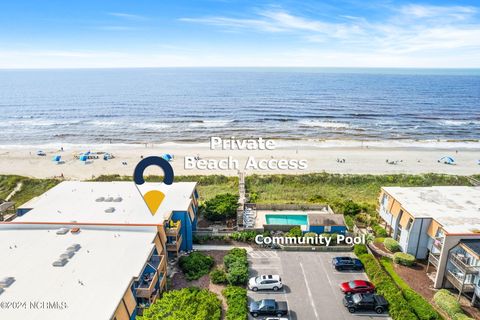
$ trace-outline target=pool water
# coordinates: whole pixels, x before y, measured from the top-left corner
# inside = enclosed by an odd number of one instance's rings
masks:
[[[273,225],[307,225],[307,215],[287,215],[267,214],[266,216],[265,214],[266,224]]]

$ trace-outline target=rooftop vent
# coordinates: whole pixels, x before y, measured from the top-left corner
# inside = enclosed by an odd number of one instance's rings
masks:
[[[64,258],[59,258],[59,259],[53,262],[52,265],[55,267],[63,267],[68,261],[68,259]]]
[[[94,201],[99,202],[103,202],[105,199],[105,197],[99,197]]]
[[[110,207],[104,210],[106,213],[112,213],[116,210],[115,209],[114,207]]]
[[[107,199],[106,197],[104,201],[107,202],[112,202],[113,201],[113,197],[108,197]]]
[[[5,277],[0,280],[0,288],[6,288],[10,286],[15,280],[15,278],[13,277]]]
[[[120,202],[124,199],[121,197],[117,197],[112,201],[116,202]]]
[[[72,251],[76,252],[77,251],[81,248],[80,244],[73,244],[67,248],[67,251]]]
[[[55,234],[60,235],[64,235],[68,233],[69,229],[70,228],[61,228],[55,232],[57,233]]]
[[[75,251],[71,250],[72,251],[67,250],[66,252],[60,255],[60,258],[63,259],[68,259],[72,257],[73,257],[73,256],[75,253]]]

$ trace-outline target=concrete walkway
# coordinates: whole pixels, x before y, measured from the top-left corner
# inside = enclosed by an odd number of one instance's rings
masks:
[[[219,250],[226,251],[230,250],[234,248],[243,248],[247,250],[247,252],[253,251],[253,248],[249,246],[245,246],[225,245],[202,245],[194,244],[193,247],[194,250],[203,251],[212,251]]]

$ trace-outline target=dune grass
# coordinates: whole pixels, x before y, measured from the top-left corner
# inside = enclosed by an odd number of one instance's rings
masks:
[[[54,179],[34,179],[20,176],[12,175],[0,175],[0,199],[5,199],[15,188],[21,181],[22,187],[10,200],[15,202],[17,206],[19,206],[33,198],[40,195],[60,182],[60,180]]]

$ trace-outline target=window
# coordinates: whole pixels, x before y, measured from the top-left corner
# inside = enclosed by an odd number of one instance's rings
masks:
[[[331,226],[325,226],[324,229],[325,232],[331,232]]]
[[[406,230],[410,230],[412,226],[413,222],[413,219],[411,218],[409,218],[406,228]]]

